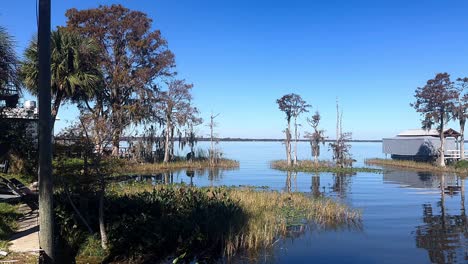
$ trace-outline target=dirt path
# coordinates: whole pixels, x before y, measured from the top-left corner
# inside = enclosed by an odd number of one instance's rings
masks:
[[[30,206],[26,204],[21,204],[18,211],[24,215],[18,220],[18,230],[10,239],[11,245],[10,243],[9,249],[11,252],[20,253],[39,253],[39,228],[38,209],[34,206]]]

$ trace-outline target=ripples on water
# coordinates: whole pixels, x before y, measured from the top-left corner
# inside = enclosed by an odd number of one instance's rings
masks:
[[[160,182],[189,183],[199,186],[221,185],[236,186],[243,185],[266,186],[274,190],[298,191],[315,195],[324,195],[338,199],[354,208],[361,209],[363,214],[363,230],[340,230],[302,231],[291,237],[280,241],[260,259],[255,260],[262,262],[293,263],[468,263],[468,229],[465,205],[466,195],[466,181],[453,174],[433,174],[425,172],[405,171],[385,168],[383,173],[360,173],[350,176],[341,176],[330,173],[311,174],[301,173],[293,175],[270,169],[270,161],[284,158],[284,146],[278,142],[221,142],[219,146],[223,151],[225,157],[240,160],[240,168],[236,170],[197,171],[192,175],[183,170],[166,176],[162,175],[146,178],[154,183]],[[363,166],[364,158],[384,157],[381,151],[381,143],[353,143],[352,153],[357,161],[356,166]],[[298,159],[310,158],[310,148],[308,143],[299,143]],[[321,159],[330,159],[332,154],[323,147]],[[206,149],[209,145],[203,141],[199,146]],[[248,259],[239,258],[238,262],[248,262]],[[180,151],[181,156],[187,151]]]

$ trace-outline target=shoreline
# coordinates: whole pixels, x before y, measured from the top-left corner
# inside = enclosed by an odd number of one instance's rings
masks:
[[[454,173],[459,174],[463,176],[466,176],[468,172],[468,168],[459,168],[449,165],[445,167],[441,167],[431,164],[431,163],[402,160],[383,159],[379,158],[374,158],[370,159],[365,159],[364,162],[365,164],[381,166],[386,166],[396,168],[411,170],[425,171],[429,172],[448,173]]]

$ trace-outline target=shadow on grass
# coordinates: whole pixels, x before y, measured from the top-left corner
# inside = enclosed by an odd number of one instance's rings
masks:
[[[178,188],[166,188],[121,196],[113,195],[106,197],[105,219],[110,248],[106,255],[106,261],[127,261],[141,263],[160,261],[168,257],[175,258],[182,255],[185,260],[195,259],[211,259],[221,256],[228,239],[234,234],[238,233],[245,224],[247,217],[239,205],[224,193],[190,188],[182,187]],[[60,233],[62,238],[70,247],[66,250],[68,255],[77,255],[84,251],[96,255],[96,249],[84,249],[83,245],[89,235],[84,232],[84,228],[75,228],[83,225],[72,215],[72,211],[65,199],[58,197],[60,202],[57,210],[58,224],[61,228]],[[97,205],[97,197],[90,197],[88,201],[89,207],[87,218],[95,234],[99,231],[97,217],[98,208],[91,205]],[[99,244],[87,246],[100,247]]]
[[[4,240],[8,239],[10,235],[14,232],[16,225],[16,221],[21,215],[22,214],[18,213],[15,206],[5,203],[0,203],[0,240]]]

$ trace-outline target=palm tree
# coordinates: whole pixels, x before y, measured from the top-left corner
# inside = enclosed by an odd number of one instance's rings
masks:
[[[5,28],[0,26],[0,90],[3,91],[7,88],[12,87],[16,89],[19,87],[18,68],[18,60],[16,54],[14,50],[14,43],[12,37],[8,33]]]
[[[66,32],[60,29],[51,33],[51,85],[52,95],[54,99],[52,109],[52,125],[54,122],[61,104],[68,100],[73,102],[77,102],[91,99],[96,93],[100,86],[101,80],[101,75],[98,66],[98,46],[90,39],[84,39],[71,32]],[[22,64],[21,73],[25,85],[28,90],[36,96],[38,92],[38,76],[39,72],[38,65],[38,56],[37,39],[34,38],[25,52],[25,60]]]

